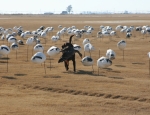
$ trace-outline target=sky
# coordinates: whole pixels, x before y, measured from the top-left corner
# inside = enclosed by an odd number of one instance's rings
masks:
[[[68,5],[72,5],[72,9],[74,13],[78,13],[84,11],[104,12],[109,11],[118,12],[127,10],[128,11],[137,12],[150,11],[150,0],[24,0],[26,1],[20,0],[1,0],[0,13],[6,13],[17,12],[15,13],[23,12],[21,13],[29,12],[33,13],[42,12],[49,12],[58,13],[65,10]]]

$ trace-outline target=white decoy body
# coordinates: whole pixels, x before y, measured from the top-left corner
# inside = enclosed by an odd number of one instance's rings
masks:
[[[34,51],[39,52],[43,52],[44,51],[44,47],[40,44],[36,44],[34,47]]]
[[[73,35],[72,30],[68,30],[67,33],[69,35]]]
[[[119,31],[122,33],[126,32],[126,28],[125,30],[124,28]]]
[[[85,35],[89,35],[93,32],[91,30],[87,30],[85,33]]]
[[[1,37],[1,39],[2,41],[6,39],[5,38],[4,33]]]
[[[115,59],[116,55],[116,54],[112,49],[108,49],[106,53],[106,57],[111,60]]]
[[[150,32],[150,27],[147,27],[146,30],[149,34]]]
[[[11,43],[16,43],[17,41],[18,40],[14,37],[12,36],[8,38],[8,42]]]
[[[15,37],[11,34],[7,34],[6,37],[7,41],[10,37]]]
[[[47,34],[44,30],[41,34],[42,39],[43,38],[46,38]]]
[[[39,64],[43,63],[46,59],[46,58],[45,54],[41,52],[38,52],[32,56],[31,61],[34,63],[38,63]]]
[[[109,36],[111,34],[107,31],[102,31],[102,35],[105,36]]]
[[[102,33],[103,32],[99,31],[97,33],[97,38],[101,38],[102,37]]]
[[[124,27],[120,25],[118,25],[115,29],[118,31],[122,29]]]
[[[105,26],[101,25],[100,27],[101,31]]]
[[[86,37],[83,41],[83,45],[84,45],[91,42],[90,41],[88,38],[87,39]]]
[[[147,31],[145,30],[141,30],[141,34],[145,35]]]
[[[60,53],[60,49],[58,47],[54,46],[53,46],[49,48],[47,52],[48,55],[50,56],[54,56]]]
[[[3,55],[8,55],[10,52],[10,48],[9,47],[5,45],[1,45],[0,48],[0,54]]]
[[[88,43],[84,45],[84,51],[89,52],[89,51],[93,51],[94,49],[94,45],[93,47],[91,43]]]
[[[53,36],[52,35],[51,40],[54,42],[58,41],[59,37],[58,39],[58,36]]]
[[[112,65],[112,61],[110,60],[106,57],[103,56],[97,60],[97,67],[100,68],[106,68]]]
[[[125,50],[124,49],[126,46],[126,42],[123,40],[122,40],[117,43],[117,47],[121,50]]]
[[[127,33],[126,34],[126,38],[129,38],[133,35],[129,32]]]
[[[12,34],[15,38],[17,35],[17,33],[16,32],[12,32]]]
[[[136,27],[135,30],[137,31],[141,31],[142,29],[142,27],[138,26],[140,27]]]
[[[92,66],[94,62],[92,58],[88,56],[86,56],[81,60],[83,61],[81,61],[84,66]]]
[[[115,31],[111,31],[110,34],[111,36],[115,36],[116,34],[116,32]]]
[[[13,29],[15,31],[17,31],[17,26],[14,26]]]
[[[21,38],[26,38],[26,33],[21,33],[20,37],[21,35]]]
[[[10,47],[11,47],[12,50],[17,50],[19,47],[17,43],[12,43]]]
[[[73,44],[74,50],[76,50],[81,51],[81,47],[79,45],[75,44]]]
[[[150,52],[147,53],[149,60],[150,58]]]
[[[75,29],[76,29],[76,26],[73,26],[70,28]]]
[[[33,45],[34,43],[34,39],[35,38],[31,37],[27,39],[26,42],[27,45]]]
[[[58,29],[59,27],[61,30],[62,26],[63,25],[58,25]]]
[[[87,30],[89,26],[87,25],[86,25],[83,27]]]
[[[59,30],[56,34],[57,36],[61,36],[61,34]]]
[[[21,40],[19,40],[17,41],[19,45],[24,45],[23,41]]]

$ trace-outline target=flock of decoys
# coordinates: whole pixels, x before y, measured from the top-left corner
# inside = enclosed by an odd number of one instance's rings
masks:
[[[0,40],[3,41],[3,45],[0,46],[0,58],[3,56],[8,56],[11,50],[16,50],[16,59],[17,57],[17,51],[19,47],[19,45],[23,45],[26,44],[27,48],[27,62],[28,60],[28,47],[31,45],[35,47],[33,49],[36,53],[31,58],[31,62],[36,63],[40,63],[38,64],[44,63],[44,69],[45,67],[46,56],[44,53],[44,48],[40,41],[42,37],[45,41],[45,45],[47,43],[46,39],[49,34],[49,33],[53,33],[54,28],[53,27],[49,27],[45,28],[44,26],[39,27],[37,30],[30,32],[32,31],[24,31],[23,27],[21,25],[20,27],[14,26],[16,27],[6,29],[2,27],[0,27],[0,36],[1,36]],[[126,33],[126,38],[130,38],[132,36],[132,32],[135,31],[139,31],[142,35],[149,34],[150,34],[150,27],[146,25],[147,26],[138,27],[130,26],[130,27],[119,25],[114,29],[116,30],[113,30],[111,26],[100,26],[100,31],[97,32],[97,38],[102,38],[102,40],[104,36],[110,36],[108,37],[114,36],[118,36],[116,32]],[[75,34],[75,39],[81,38],[82,37],[87,36],[93,33],[94,29],[92,26],[84,26],[84,29],[78,29],[74,26],[70,27],[62,27],[60,24],[58,27],[60,30],[55,34],[57,35],[52,35],[51,39],[54,43],[62,38],[66,34],[70,36]],[[84,66],[91,66],[93,67],[94,62],[91,55],[91,52],[95,50],[94,46],[91,44],[89,39],[87,38],[83,39],[84,56],[81,61]],[[98,59],[97,60],[97,67],[100,68],[106,68],[112,65],[112,60],[114,60],[116,56],[116,52],[109,48],[106,52],[106,56],[103,56]],[[46,52],[49,57],[53,57],[57,55],[61,52],[61,49],[55,46],[51,46]],[[117,43],[117,47],[121,50],[123,51],[123,60],[124,58],[124,50],[126,46],[126,40],[122,40]],[[80,52],[81,48],[82,47],[77,44],[73,44],[74,49]],[[88,52],[91,56],[86,56],[84,52]],[[17,40],[16,36],[19,36],[20,40]],[[4,45],[4,41],[7,41],[7,45]],[[7,72],[8,70],[8,59],[7,61]],[[26,43],[23,42],[23,40],[26,40]],[[150,58],[150,53],[148,55]],[[99,73],[99,68],[98,70],[98,75]],[[51,67],[51,63],[50,61],[50,65]],[[45,72],[46,74],[46,69]]]

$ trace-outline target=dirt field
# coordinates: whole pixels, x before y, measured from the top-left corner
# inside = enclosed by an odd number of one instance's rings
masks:
[[[18,55],[16,60],[16,52],[12,51],[8,56],[9,58],[8,73],[7,70],[7,55],[0,59],[0,115],[72,115],[142,115],[150,115],[150,85],[149,64],[149,60],[147,54],[150,50],[150,35],[146,34],[147,38],[142,36],[139,32],[133,31],[133,36],[129,39],[125,39],[125,34],[118,32],[117,33],[119,37],[113,37],[111,42],[107,36],[102,40],[96,37],[96,33],[98,32],[100,25],[116,27],[118,25],[137,26],[150,25],[150,15],[140,15],[51,15],[47,16],[39,15],[31,16],[33,15],[21,15],[17,16],[13,15],[0,15],[0,27],[8,28],[12,28],[15,26],[22,26],[26,30],[32,31],[35,30],[41,26],[50,27],[54,27],[54,31],[47,36],[47,43],[41,38],[41,42],[44,46],[46,57],[47,55],[46,66],[46,76],[44,70],[44,64],[35,64],[30,61],[33,46],[30,46],[28,62],[27,59],[27,46],[25,45],[19,46]],[[51,69],[49,64],[50,60],[46,52],[50,47],[54,45],[60,48],[64,41],[68,41],[69,36],[65,35],[60,41],[54,43],[50,40],[51,36],[56,34],[56,32],[60,30],[57,25],[61,25],[64,27],[76,26],[76,28],[81,29],[86,25],[92,26],[94,29],[93,35],[86,36],[76,40],[74,42],[82,47],[82,55],[83,53],[83,47],[82,42],[85,37],[90,39],[90,42],[94,45],[95,49],[92,53],[92,57],[94,60],[94,74],[91,66],[83,66],[81,62],[81,58],[76,54],[77,72],[73,72],[72,62],[70,62],[69,72],[66,71],[63,63],[57,63],[61,53],[51,59],[52,65]],[[107,48],[113,49],[116,53],[116,58],[113,62],[112,66],[106,69],[100,69],[100,75],[98,75],[98,70],[96,62],[99,57],[99,48],[100,50],[100,55],[105,57]],[[125,55],[123,60],[122,51],[117,48],[117,43],[121,40],[126,40],[127,46],[124,53]],[[0,41],[0,45],[4,44],[7,45],[7,41]],[[16,39],[21,39],[18,35]],[[89,56],[89,53],[85,54]]]

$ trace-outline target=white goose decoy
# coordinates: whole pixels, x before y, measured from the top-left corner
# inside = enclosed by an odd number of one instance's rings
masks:
[[[14,26],[13,29],[15,31],[17,31],[17,26]]]
[[[105,31],[102,31],[102,35],[105,36],[109,36],[110,34],[107,30],[103,30]]]
[[[27,35],[25,36],[31,36],[32,34],[32,32],[28,31],[23,32]]]
[[[105,26],[101,25],[100,27],[101,31]]]
[[[17,50],[19,48],[17,42],[16,44],[15,42],[11,44],[10,48],[13,50]]]
[[[133,35],[129,32],[126,33],[126,38],[129,38]]]
[[[12,43],[10,47],[12,50],[16,50],[16,60],[17,58],[17,51],[19,47],[17,43],[13,42],[15,43]]]
[[[32,45],[34,45],[34,39],[35,38],[31,37],[26,40],[27,48],[27,62],[28,60],[28,47]],[[33,53],[33,50],[32,51]]]
[[[93,45],[90,43],[88,43],[84,45],[84,51],[89,52],[89,51],[93,51],[95,49]]]
[[[124,60],[124,50],[126,46],[126,42],[123,40],[122,40],[118,42],[117,45],[118,48],[123,51],[123,62]]]
[[[70,28],[75,29],[76,29],[76,26],[73,26]]]
[[[18,29],[23,31],[23,27],[21,26],[19,26]]]
[[[3,31],[3,34],[5,35],[9,34],[8,33],[7,29]]]
[[[60,36],[53,36],[52,35],[51,40],[54,42],[58,41],[59,37]]]
[[[112,49],[108,49],[106,53],[106,57],[111,60],[115,59],[116,55],[116,54]]]
[[[19,45],[24,45],[23,41],[21,40],[19,40],[17,41]]]
[[[60,35],[64,35],[65,31],[64,29],[63,29],[59,31],[60,33]]]
[[[149,34],[150,32],[150,27],[147,27],[146,30]]]
[[[123,30],[124,28],[125,30],[129,27],[127,26],[123,26]]]
[[[43,52],[44,51],[44,47],[40,44],[36,44],[34,47],[34,51],[39,52]]]
[[[60,53],[60,49],[58,47],[54,46],[53,46],[49,48],[47,52],[48,55],[50,56],[54,56]]]
[[[61,37],[57,35],[56,34],[56,38],[59,40],[61,40]]]
[[[126,32],[126,28],[125,30],[124,28],[120,30],[121,33],[125,33]]]
[[[72,30],[67,30],[67,34],[69,35],[73,35]]]
[[[11,34],[7,34],[6,37],[7,41],[10,37],[15,37]]]
[[[92,31],[88,29],[85,33],[85,35],[91,35]]]
[[[95,49],[93,45],[90,43],[88,43],[84,45],[84,55],[85,57],[85,52],[89,52],[90,54],[90,58],[91,56],[91,51],[93,51]]]
[[[18,40],[14,37],[12,36],[8,38],[8,42],[11,43],[16,43],[17,41]]]
[[[87,39],[86,37],[83,41],[83,45],[84,45],[91,42],[90,41],[88,38]]]
[[[147,53],[149,60],[150,58],[150,52]]]
[[[60,49],[58,47],[54,46],[53,46],[49,48],[47,52],[47,54],[49,55],[49,59],[51,56],[54,56],[60,53]],[[50,71],[51,69],[51,58],[50,60]]]
[[[42,39],[43,38],[46,38],[47,34],[46,31],[43,31],[41,34]]]
[[[45,74],[46,74],[45,62],[46,58],[45,54],[42,52],[38,52],[32,56],[31,61],[34,63],[40,64],[44,62],[44,66]]]
[[[27,39],[26,42],[27,45],[33,45],[34,39],[31,37]]]
[[[27,35],[25,34],[27,33],[21,33],[20,37],[24,39],[24,37],[25,39]]]
[[[48,32],[52,32],[54,29],[55,28],[51,27],[48,29]]]
[[[123,40],[122,40],[117,43],[117,47],[121,50],[125,50],[124,49],[126,46],[126,42]]]
[[[103,56],[97,60],[97,64],[98,68],[106,68],[112,65],[112,61],[110,60],[106,57]]]
[[[5,39],[4,33],[1,37],[1,40],[4,41]]]
[[[143,36],[144,39],[144,35],[148,32],[145,30],[141,30],[141,33]]]
[[[76,50],[80,51],[81,49],[81,47],[79,45],[75,44],[73,44],[74,50]]]
[[[110,34],[111,36],[115,36],[116,34],[116,32],[115,31],[111,31]]]
[[[56,34],[57,36],[61,36],[61,32],[59,30]]]
[[[140,26],[138,27],[136,27],[135,30],[140,32],[142,29],[142,27]]]
[[[120,25],[118,25],[115,29],[118,31],[122,29],[124,27]]]
[[[101,38],[102,37],[102,33],[103,32],[99,31],[97,33],[97,38]]]
[[[94,62],[92,58],[88,56],[85,57],[81,60],[83,61],[81,61],[84,66],[92,66]]]
[[[12,32],[12,34],[15,38],[17,35],[17,33],[16,32]]]
[[[62,27],[62,25],[58,25],[58,28],[61,29]]]
[[[0,48],[0,54],[4,55],[8,55],[10,52],[10,48],[9,47],[5,45],[1,45]]]
[[[10,52],[10,48],[9,47],[5,45],[1,45],[0,48],[0,56],[7,55],[7,73],[8,71],[8,55]]]
[[[38,52],[32,56],[31,61],[34,63],[38,63],[39,64],[43,63],[46,59],[46,58],[45,54],[41,52]]]
[[[89,26],[87,25],[85,25],[84,28],[85,29],[87,30]]]

